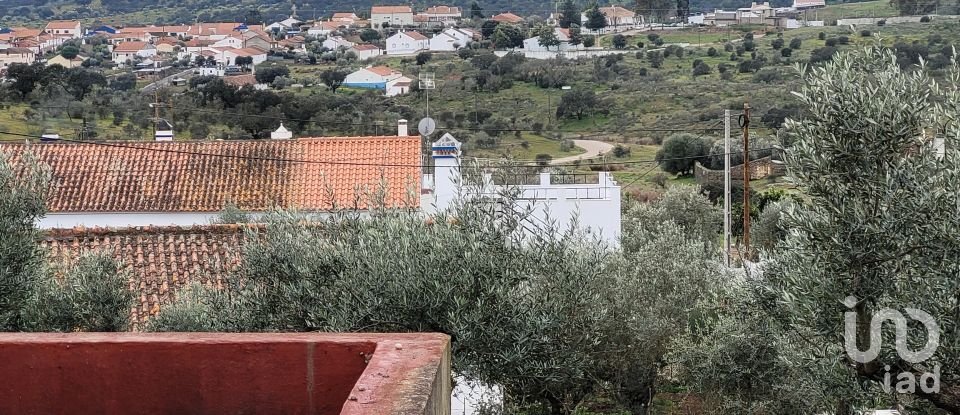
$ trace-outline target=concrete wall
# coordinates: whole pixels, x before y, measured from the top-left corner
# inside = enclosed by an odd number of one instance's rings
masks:
[[[90,227],[119,227],[155,225],[159,226],[174,225],[186,226],[211,223],[219,214],[218,212],[163,213],[142,213],[112,212],[110,213],[50,213],[38,221],[37,226],[42,229],[59,228],[71,228],[79,226]]]
[[[448,336],[439,334],[241,334],[178,333],[156,334],[106,333],[24,334],[0,334],[0,373],[0,414],[237,414],[242,413],[383,415],[398,414],[450,415],[450,349]]]
[[[767,157],[750,161],[750,174],[751,180],[757,180],[769,177],[775,177],[784,175],[786,173],[784,164],[773,163],[771,157]],[[725,178],[723,170],[715,170],[707,169],[697,162],[694,170],[696,182],[701,186],[710,185],[716,185],[723,186]],[[731,173],[731,182],[743,182],[743,164],[730,167]]]

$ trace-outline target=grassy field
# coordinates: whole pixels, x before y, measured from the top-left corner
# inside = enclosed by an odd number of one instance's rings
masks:
[[[71,119],[64,114],[55,115],[43,110],[33,110],[25,104],[10,105],[0,112],[0,140],[7,141],[20,141],[25,138],[1,133],[25,134],[37,136],[49,131],[57,133],[66,138],[71,138],[75,136],[76,131],[82,127],[82,122],[77,119]],[[115,139],[126,139],[133,138],[123,130],[124,122],[119,126],[113,125],[113,115],[107,115],[107,118],[99,119],[87,126],[97,132],[98,138]],[[152,139],[152,132],[143,132],[145,138]]]
[[[889,1],[883,0],[863,2],[829,5],[825,8],[806,12],[806,17],[810,20],[824,20],[826,25],[834,25],[838,19],[849,18],[878,17],[890,17],[899,15],[897,10],[891,6]]]

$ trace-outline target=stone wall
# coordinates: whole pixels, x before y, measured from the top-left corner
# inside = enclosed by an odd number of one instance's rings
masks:
[[[778,177],[785,174],[785,165],[774,163],[770,156],[755,160],[750,161],[750,176],[751,180],[758,180],[770,177]],[[701,186],[713,185],[718,186],[723,186],[724,182],[724,171],[707,169],[698,162],[695,163],[695,178],[697,183]],[[743,164],[731,167],[731,183],[738,183],[743,181]]]

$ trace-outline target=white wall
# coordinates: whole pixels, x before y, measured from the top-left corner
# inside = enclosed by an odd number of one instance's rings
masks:
[[[90,227],[111,227],[148,226],[152,225],[161,226],[176,225],[185,226],[209,224],[219,213],[171,213],[167,212],[157,213],[133,213],[115,212],[113,213],[51,213],[38,221],[37,226],[42,229],[57,228],[71,228],[79,226]]]

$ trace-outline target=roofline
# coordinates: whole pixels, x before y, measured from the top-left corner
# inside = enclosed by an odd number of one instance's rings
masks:
[[[86,142],[63,141],[43,142],[42,144],[30,143],[32,145],[41,145],[45,146],[54,145],[95,145],[100,143],[119,144],[125,144],[126,146],[135,148],[146,144],[153,145],[159,144],[163,145],[180,144],[234,143],[247,142],[295,143],[301,141],[342,140],[383,139],[397,140],[402,139],[420,140],[420,136],[409,136],[383,135],[381,136],[339,136],[317,137],[300,137],[289,140],[278,140],[272,141],[264,139],[242,139],[220,140],[197,140],[167,141],[163,142],[149,141],[141,142],[126,140],[97,140]],[[8,146],[12,145],[21,146],[26,144],[21,141],[0,141],[0,146]]]

